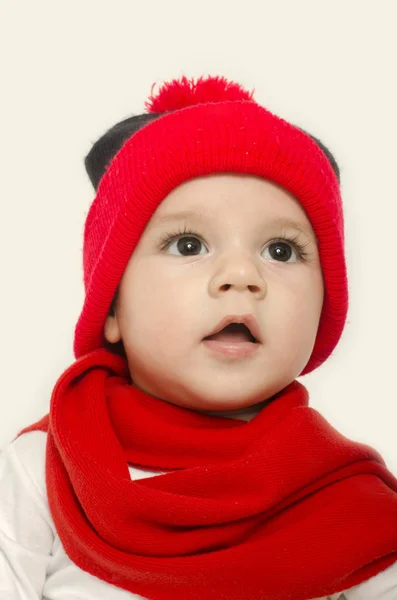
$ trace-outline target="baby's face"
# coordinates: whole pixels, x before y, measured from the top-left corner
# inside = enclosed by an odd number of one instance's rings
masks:
[[[105,337],[112,343],[123,340],[133,384],[147,393],[178,405],[205,411],[236,410],[253,405],[274,395],[297,377],[309,360],[314,345],[323,302],[324,286],[315,234],[303,208],[293,196],[275,183],[250,175],[217,174],[189,180],[173,190],[156,209],[133,253],[120,283],[115,315],[106,320]],[[258,322],[263,342],[253,355],[242,358],[227,358],[210,350],[202,341],[226,315],[252,313]],[[194,208],[206,214],[203,221],[191,216],[167,220],[162,218]],[[273,241],[283,235],[294,238],[304,249],[306,260],[302,260],[292,242],[282,241],[280,247]],[[305,232],[275,223],[281,217],[299,222]],[[195,233],[181,234],[166,246],[164,237],[185,228]]]

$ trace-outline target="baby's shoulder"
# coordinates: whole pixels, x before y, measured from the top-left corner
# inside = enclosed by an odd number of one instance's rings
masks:
[[[46,449],[47,433],[40,431],[30,431],[21,435],[1,448],[0,453],[0,474],[1,478],[17,480],[36,498],[38,502],[47,505],[47,499],[45,477]]]
[[[47,434],[41,431],[32,431],[23,434],[0,449],[0,545],[4,553],[15,555],[19,552],[21,556],[28,552],[29,556],[37,555],[46,556],[50,554],[55,538],[55,530],[48,503],[45,472],[46,462],[46,448]]]

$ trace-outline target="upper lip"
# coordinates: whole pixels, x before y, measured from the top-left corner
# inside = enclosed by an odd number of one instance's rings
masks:
[[[242,323],[247,327],[258,342],[262,343],[262,339],[260,329],[256,319],[252,314],[238,315],[234,314],[225,316],[212,331],[204,337],[208,337],[217,333],[228,325],[232,323]]]

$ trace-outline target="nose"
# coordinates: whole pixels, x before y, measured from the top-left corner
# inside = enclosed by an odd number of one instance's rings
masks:
[[[227,259],[220,260],[210,283],[210,294],[214,297],[232,288],[237,292],[248,291],[254,294],[257,299],[261,299],[265,296],[267,289],[267,284],[254,260],[248,257],[235,254]]]

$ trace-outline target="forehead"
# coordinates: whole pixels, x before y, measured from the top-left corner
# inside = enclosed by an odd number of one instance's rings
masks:
[[[186,220],[194,222],[207,223],[210,219],[210,215],[195,207],[193,209],[183,210],[176,212],[168,213],[161,217],[158,217],[156,223],[160,225],[176,221]],[[295,229],[302,230],[302,232],[308,232],[307,224],[287,217],[280,216],[268,220],[267,224],[282,227],[289,227]]]
[[[182,208],[198,210],[203,213],[214,214],[217,209],[228,208],[232,206],[237,210],[243,208],[247,212],[252,207],[260,208],[265,207],[278,207],[280,213],[283,208],[295,208],[298,212],[303,210],[301,204],[291,192],[274,182],[255,175],[230,173],[216,173],[192,178],[176,186],[166,195],[157,208],[156,212],[160,217],[169,210]]]
[[[262,224],[293,228],[308,234],[312,233],[311,224],[301,204],[291,193],[275,183],[256,176],[229,174],[218,174],[196,178],[188,181],[173,189],[159,206],[152,217],[152,224],[158,227],[174,222],[183,221],[204,224],[223,218],[225,214],[232,214],[250,217]]]

